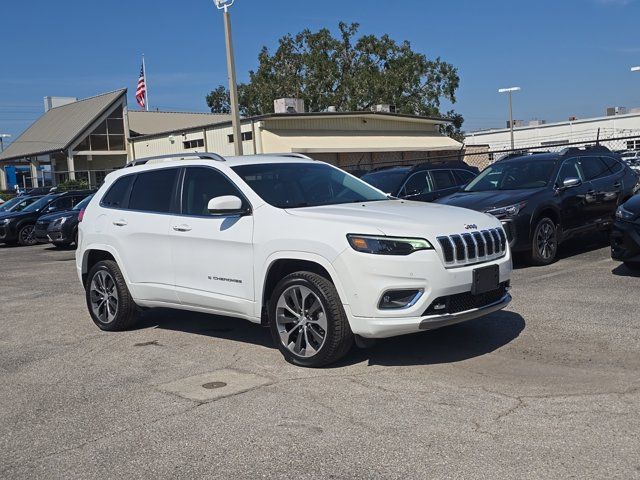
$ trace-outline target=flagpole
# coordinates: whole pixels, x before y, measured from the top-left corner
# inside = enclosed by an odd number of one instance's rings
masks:
[[[145,86],[145,107],[146,111],[149,111],[149,103],[148,94],[149,88],[147,78],[145,60],[144,54],[142,54],[142,65],[144,78]]]

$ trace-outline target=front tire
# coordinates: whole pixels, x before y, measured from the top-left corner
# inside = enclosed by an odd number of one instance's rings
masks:
[[[315,273],[309,272],[296,272],[282,279],[275,288],[269,303],[269,322],[272,336],[286,360],[296,365],[307,367],[320,367],[335,362],[347,354],[353,345],[354,337],[335,286],[327,279]]]
[[[24,225],[19,229],[18,234],[18,244],[22,246],[32,246],[38,243],[35,237],[34,232],[34,225]]]
[[[556,261],[558,246],[558,227],[549,217],[543,217],[538,222],[534,230],[531,255],[531,261],[534,265],[538,265],[542,266],[551,264]]]
[[[100,329],[107,331],[119,331],[128,329],[134,325],[137,319],[137,308],[130,294],[123,276],[116,262],[111,260],[105,260],[97,263],[91,270],[87,278],[86,293],[87,306],[93,321]]]

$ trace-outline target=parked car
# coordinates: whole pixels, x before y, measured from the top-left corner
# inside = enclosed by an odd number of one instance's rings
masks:
[[[71,191],[67,192],[47,195],[40,198],[26,207],[22,210],[17,212],[10,212],[0,215],[0,243],[11,244],[18,244],[24,246],[31,245],[35,245],[37,241],[34,234],[34,227],[37,220],[41,215],[57,212],[61,212],[69,210],[86,197],[93,192],[89,191]]]
[[[51,243],[57,247],[68,247],[72,244],[77,244],[77,229],[80,214],[84,209],[94,195],[89,195],[74,206],[71,210],[52,213],[39,217],[35,225],[34,231],[34,235],[37,241],[41,243]]]
[[[558,244],[575,235],[599,229],[611,228],[617,207],[632,196],[640,187],[638,176],[618,156],[604,147],[569,148],[557,153],[531,154],[499,161],[487,168],[460,192],[439,200],[444,204],[468,208],[489,213],[500,219],[506,231],[513,250],[526,252],[534,264],[543,265],[552,263],[556,258]]]
[[[629,165],[629,167],[637,172],[640,172],[640,152],[636,151],[627,151],[621,155],[622,160]]]
[[[217,155],[203,153],[160,159],[112,172],[87,207],[79,229],[76,268],[86,292],[87,307],[93,321],[102,330],[123,330],[135,324],[137,307],[165,307],[229,315],[268,325],[275,341],[286,359],[298,365],[315,367],[332,363],[347,353],[354,340],[361,345],[370,339],[418,332],[479,317],[508,305],[511,257],[502,225],[494,217],[463,209],[390,198],[373,187],[335,167],[297,154],[278,156],[255,155],[225,159]]]
[[[17,212],[22,210],[42,197],[35,195],[33,196],[18,196],[14,197],[6,202],[0,206],[0,216],[7,212]]]
[[[625,203],[619,206],[616,212],[616,216],[611,235],[611,253],[614,260],[622,261],[628,268],[640,269],[640,195],[635,195]]]
[[[418,201],[430,202],[455,192],[475,178],[479,172],[479,168],[470,166],[463,162],[434,162],[425,163],[412,167],[394,167],[375,170],[361,176],[361,179],[388,194],[398,198],[403,198]]]

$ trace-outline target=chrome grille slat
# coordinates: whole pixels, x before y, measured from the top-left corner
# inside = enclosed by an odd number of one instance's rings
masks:
[[[441,248],[445,266],[449,268],[485,262],[499,258],[505,255],[508,243],[506,234],[500,227],[486,230],[436,237]]]

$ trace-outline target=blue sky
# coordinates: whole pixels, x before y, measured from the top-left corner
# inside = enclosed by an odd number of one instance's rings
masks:
[[[437,1],[425,0],[344,0],[340,2],[289,0],[237,0],[232,9],[238,78],[245,81],[248,70],[256,67],[258,50],[264,45],[272,48],[283,34],[325,27],[335,30],[339,20],[361,23],[361,33],[389,34],[398,41],[408,39],[414,49],[457,65],[462,80],[455,108],[466,117],[465,130],[504,125],[507,108],[506,98],[496,93],[497,87],[517,85],[524,89],[514,97],[515,118],[561,120],[573,115],[580,117],[602,115],[607,105],[640,106],[640,74],[630,72],[630,66],[640,65],[640,0]],[[2,60],[0,72],[0,133],[18,134],[42,113],[42,98],[47,95],[84,97],[123,87],[129,88],[129,107],[136,108],[133,98],[142,53],[146,54],[151,103],[154,108],[206,112],[205,94],[217,85],[226,83],[222,19],[210,0],[26,1],[3,0],[1,10],[0,40]]]

